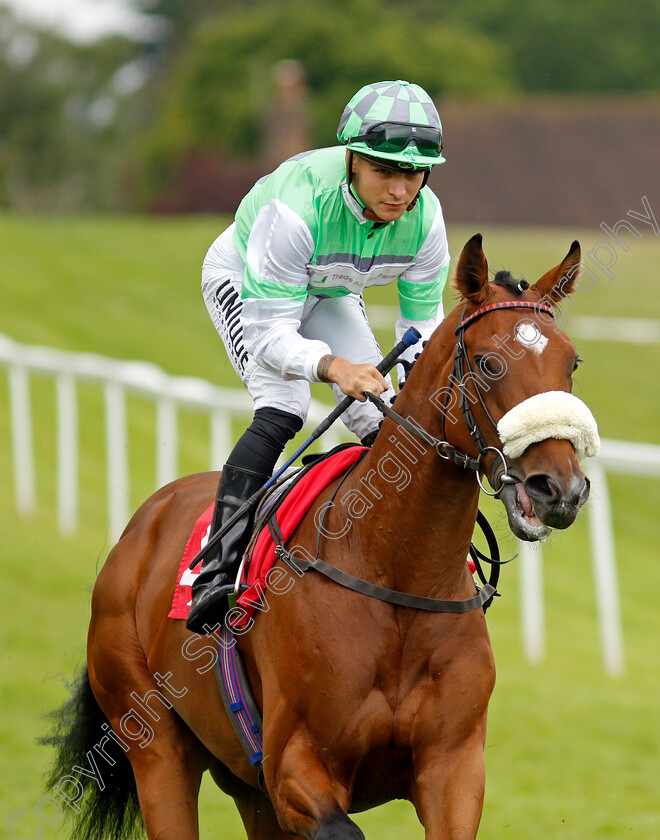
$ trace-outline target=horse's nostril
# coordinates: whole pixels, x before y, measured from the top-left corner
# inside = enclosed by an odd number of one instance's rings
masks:
[[[539,500],[549,503],[561,497],[561,491],[557,483],[549,476],[545,474],[537,474],[528,477],[524,483],[525,490],[532,499]]]

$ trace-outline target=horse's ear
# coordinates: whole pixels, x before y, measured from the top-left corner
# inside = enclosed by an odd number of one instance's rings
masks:
[[[472,303],[479,304],[484,300],[487,294],[488,282],[488,264],[482,248],[482,234],[475,234],[464,246],[459,259],[453,284],[464,299],[469,299]]]
[[[548,297],[554,301],[559,302],[574,291],[581,270],[581,249],[579,243],[576,239],[572,244],[568,253],[561,263],[541,277],[531,288],[536,291],[541,299]]]

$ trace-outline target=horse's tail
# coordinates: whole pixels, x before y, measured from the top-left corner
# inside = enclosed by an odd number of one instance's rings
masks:
[[[55,747],[57,751],[55,760],[49,772],[48,787],[60,795],[66,804],[63,809],[77,820],[70,835],[71,840],[125,840],[144,836],[142,821],[134,775],[128,758],[117,742],[109,739],[110,726],[92,691],[86,665],[72,687],[72,694],[62,707],[51,716],[55,722],[52,733],[40,741]]]

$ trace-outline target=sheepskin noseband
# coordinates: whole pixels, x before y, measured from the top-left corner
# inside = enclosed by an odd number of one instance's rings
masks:
[[[592,457],[598,453],[600,446],[597,424],[591,412],[584,402],[570,393],[559,391],[551,391],[535,395],[521,402],[505,414],[497,425],[497,431],[502,442],[504,455],[514,458],[519,457],[531,444],[551,438],[568,440],[572,443],[579,461],[586,457]]]

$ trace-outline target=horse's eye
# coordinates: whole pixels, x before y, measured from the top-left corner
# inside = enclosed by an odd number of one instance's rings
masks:
[[[501,377],[503,372],[493,361],[486,356],[478,354],[474,355],[474,362],[484,376],[497,379]]]
[[[573,372],[575,372],[580,364],[584,361],[578,356],[575,360],[573,368]]]

